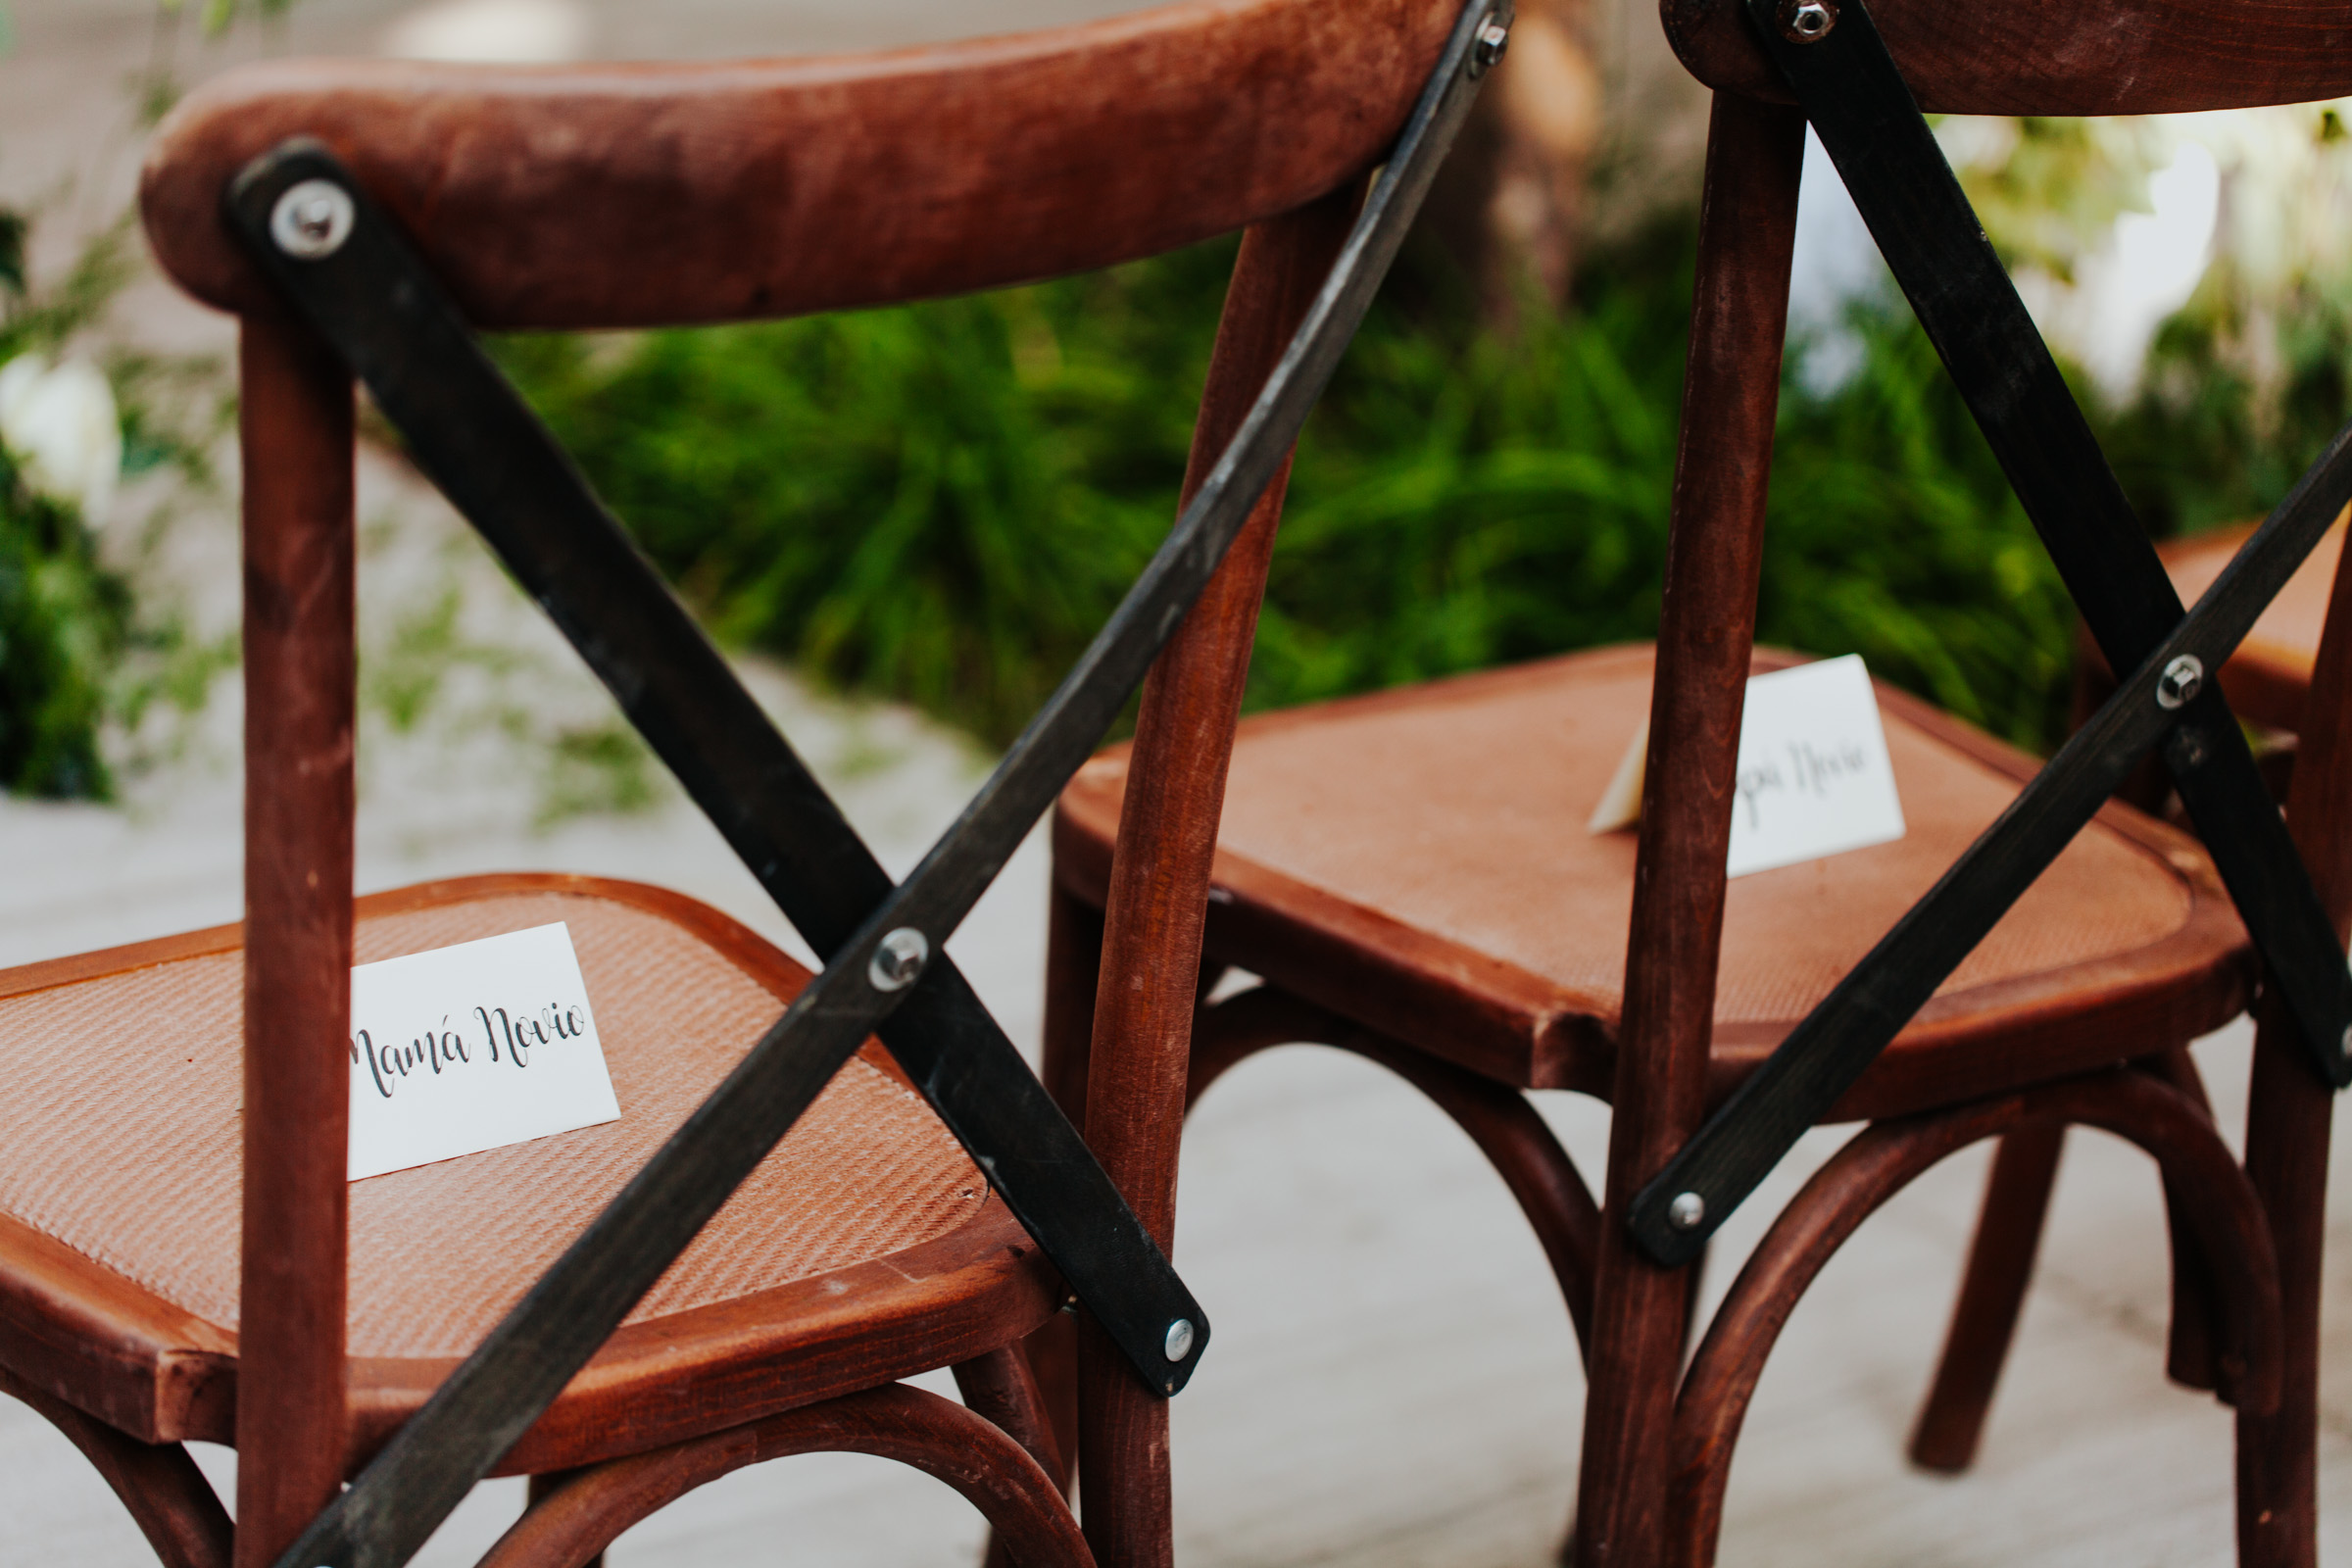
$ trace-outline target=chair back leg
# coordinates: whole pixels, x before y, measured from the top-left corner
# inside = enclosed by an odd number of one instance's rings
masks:
[[[2279,1272],[2285,1372],[2278,1407],[2267,1416],[2240,1410],[2237,1422],[2239,1556],[2246,1568],[2310,1568],[2317,1560],[2317,1467],[2319,1338],[2326,1198],[2335,1093],[2315,1075],[2292,1023],[2275,998],[2266,998],[2260,1009],[2248,1113],[2245,1166],[2267,1212]],[[2341,940],[2352,927],[2352,550],[2339,562],[2306,704],[2286,808],[2288,825]]]
[[[1687,1292],[1681,1272],[1659,1269],[1637,1252],[1625,1222],[1626,1205],[1699,1125],[1711,1037],[1739,729],[1751,650],[1804,126],[1797,112],[1718,92],[1711,117],[1696,278],[1662,610],[1593,1312],[1574,1561],[1582,1568],[1649,1563],[1657,1557],[1673,1402],[1686,1341]]]
[[[1288,471],[1287,463],[1262,497],[1215,576],[1161,655],[1145,684],[1105,911],[1102,979],[1093,1020],[1084,1129],[1105,1169],[1163,1250],[1172,1250],[1175,1181],[1206,897],[1236,720]],[[1237,260],[1195,431],[1185,500],[1203,482],[1274,368],[1336,259],[1360,203],[1361,186],[1353,185],[1250,229]],[[1085,1528],[1098,1561],[1107,1568],[1165,1568],[1171,1559],[1166,1402],[1142,1383],[1090,1318],[1079,1329],[1080,1468]]]
[[[345,1253],[355,716],[353,397],[350,375],[306,328],[259,315],[243,320],[240,343],[241,453],[243,471],[246,934],[242,1237],[237,1418],[236,1568],[267,1568],[339,1490],[345,1461]]]

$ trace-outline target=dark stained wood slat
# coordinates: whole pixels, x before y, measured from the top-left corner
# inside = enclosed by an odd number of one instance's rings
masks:
[[[2182,0],[2067,0],[2004,6],[1957,5],[1944,0],[1876,0],[1869,8],[1923,110],[1932,113],[2071,116],[2175,113],[2321,100],[2352,92],[2352,12],[2336,0],[2254,0],[2223,10]],[[1740,0],[1661,0],[1660,14],[1669,41],[1691,74],[1711,87],[1777,102],[1793,101],[1750,30]]]
[[[379,61],[293,61],[235,71],[190,95],[164,125],[144,174],[141,209],[159,258],[183,288],[223,309],[251,310],[271,298],[220,220],[220,191],[249,161],[296,134],[320,137],[409,232],[467,317],[481,327],[608,327],[771,317],[954,293],[1078,271],[1176,248],[1296,208],[1376,162],[1424,84],[1460,8],[1446,0],[1253,0],[1242,5],[1181,4],[1066,29],[893,53],[800,60],[516,70]]]

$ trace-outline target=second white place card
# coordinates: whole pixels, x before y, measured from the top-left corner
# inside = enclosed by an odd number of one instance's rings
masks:
[[[1747,684],[1738,759],[1737,787],[1726,874],[1736,877],[1902,838],[1905,825],[1874,690],[1861,657],[1850,655],[1751,677]]]
[[[555,923],[355,967],[352,972],[349,1179],[356,1180],[613,1120],[620,1115],[567,926]]]

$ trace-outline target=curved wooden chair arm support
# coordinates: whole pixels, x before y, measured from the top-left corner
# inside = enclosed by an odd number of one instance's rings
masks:
[[[2227,1312],[2225,1350],[2241,1409],[2273,1409],[2281,1396],[2282,1360],[2278,1278],[2270,1234],[2252,1187],[2204,1110],[2180,1092],[2143,1074],[2118,1068],[1941,1111],[1873,1124],[1840,1149],[1777,1218],[1717,1313],[1682,1385],[1673,1429],[1672,1562],[1693,1568],[1712,1561],[1733,1450],[1763,1365],[1795,1304],[1836,1251],[1879,1206],[1942,1158],[1978,1141],[2035,1125],[2082,1124],[2113,1133],[2150,1152],[2172,1184],[2222,1287]]]
[[[1014,1439],[967,1407],[923,1391],[894,1384],[792,1410],[711,1435],[574,1472],[529,1508],[481,1560],[479,1568],[573,1568],[597,1556],[625,1529],[687,1493],[747,1465],[810,1451],[859,1451],[905,1463],[950,1484],[981,1511],[1022,1568],[1093,1568],[1094,1560],[1053,1479]]]
[[[2071,0],[2017,7],[1958,6],[1939,0],[1870,0],[1869,9],[1922,109],[1930,113],[2069,116],[2174,113],[2314,101],[2352,92],[2352,17],[2337,0],[2267,0],[2260,26],[2220,25],[2212,9],[2188,0]],[[1708,86],[1782,103],[1793,101],[1751,31],[1742,0],[1660,0],[1665,34],[1688,70]]]
[[[230,1568],[233,1525],[218,1494],[180,1444],[152,1445],[133,1439],[0,1368],[0,1394],[24,1402],[46,1419],[80,1450],[120,1498],[166,1568]]]
[[[1202,1008],[1196,1019],[1187,1109],[1224,1072],[1255,1053],[1284,1044],[1316,1043],[1355,1054],[1392,1070],[1443,1110],[1471,1140],[1504,1183],[1534,1230],[1569,1309],[1582,1354],[1588,1344],[1600,1211],[1572,1159],[1528,1099],[1513,1088],[1384,1038],[1275,988],[1263,985]]]
[[[236,313],[270,308],[271,297],[220,218],[224,184],[250,160],[295,134],[321,138],[399,220],[471,320],[489,328],[618,327],[773,317],[962,292],[1093,269],[1180,247],[1301,206],[1375,164],[1403,122],[1459,11],[1450,0],[1195,0],[1083,25],[926,48],[802,60],[507,68],[367,60],[279,62],[233,71],[191,94],[164,122],[144,172],[140,205],[164,268],[196,297]]]

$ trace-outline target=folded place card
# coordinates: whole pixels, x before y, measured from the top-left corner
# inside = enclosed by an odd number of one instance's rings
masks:
[[[1737,763],[1737,787],[1726,874],[1735,877],[1900,839],[1906,831],[1874,690],[1860,656],[1847,656],[1755,676],[1747,683]],[[1647,735],[1645,720],[1604,791],[1588,827],[1596,834],[1626,827],[1639,819]]]
[[[613,1120],[620,1114],[566,925],[556,923],[364,965],[352,969],[349,1177],[352,1181]]]

